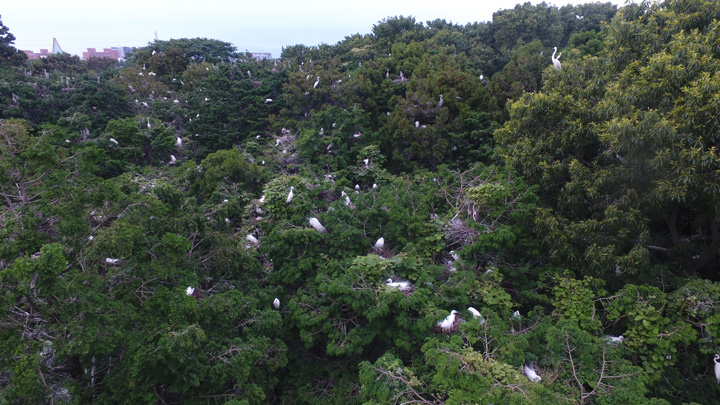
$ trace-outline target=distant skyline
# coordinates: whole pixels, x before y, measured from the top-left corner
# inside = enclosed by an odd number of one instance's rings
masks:
[[[373,25],[388,17],[412,15],[418,23],[440,19],[462,25],[472,22],[491,21],[493,13],[503,9],[511,9],[523,1],[503,0],[491,2],[408,0],[383,1],[377,0],[365,0],[354,2],[315,0],[300,2],[293,0],[271,0],[248,3],[207,0],[198,2],[157,0],[152,2],[132,0],[106,2],[86,0],[53,1],[37,0],[32,2],[8,1],[0,10],[2,22],[16,38],[14,46],[22,50],[52,49],[52,42],[55,37],[64,51],[79,56],[90,47],[98,49],[123,46],[142,47],[155,40],[155,31],[160,40],[200,37],[230,42],[241,52],[271,52],[274,57],[279,57],[283,47],[301,44],[313,46],[323,43],[332,45],[354,34],[371,34]],[[578,0],[565,2],[545,2],[557,6],[599,2]],[[609,0],[620,7],[625,4],[626,0]],[[543,1],[529,1],[534,5]]]

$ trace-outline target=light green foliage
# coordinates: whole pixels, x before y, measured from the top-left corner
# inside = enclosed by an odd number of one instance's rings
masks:
[[[696,338],[695,333],[688,324],[681,321],[670,313],[666,313],[667,295],[655,288],[644,286],[637,286],[629,284],[619,292],[615,299],[611,300],[608,310],[608,315],[611,320],[618,320],[622,319],[627,326],[627,331],[622,334],[625,338],[623,344],[639,356],[646,372],[645,379],[652,381],[659,378],[664,368],[676,364],[678,353],[678,346],[688,343]]]
[[[555,313],[577,322],[580,327],[589,332],[594,332],[602,325],[597,318],[597,310],[595,302],[596,295],[596,291],[601,294],[604,292],[601,288],[603,283],[598,280],[591,278],[587,278],[580,280],[564,277],[557,277],[554,281],[552,305],[555,307]]]

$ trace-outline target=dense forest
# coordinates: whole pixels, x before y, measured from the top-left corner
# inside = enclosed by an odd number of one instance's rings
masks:
[[[463,25],[397,16],[378,21],[367,35],[352,35],[333,45],[288,45],[279,59],[256,61],[225,41],[203,38],[156,41],[134,51],[125,62],[60,55],[31,61],[13,46],[12,27],[0,27],[0,403],[377,404],[650,404],[715,403],[720,395],[720,367],[715,359],[720,343],[720,2],[704,0],[668,0],[618,6],[607,3],[562,6],[524,4],[494,13],[492,21]]]

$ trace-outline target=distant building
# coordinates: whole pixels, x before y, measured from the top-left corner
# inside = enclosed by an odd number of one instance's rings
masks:
[[[35,53],[34,51],[30,50],[23,50],[23,52],[25,52],[28,57],[28,59],[35,60],[33,59],[45,58],[51,54],[48,50],[49,49],[41,49],[39,53]]]
[[[94,48],[87,48],[87,52],[83,52],[82,60],[87,60],[94,57],[97,58],[108,58],[119,59],[120,57],[119,51],[114,49],[108,48],[104,48],[103,51],[98,51]]]
[[[62,54],[63,52],[56,38],[53,38],[53,44],[52,48],[53,50],[51,54],[48,49],[41,49],[39,53],[35,53],[34,51],[28,50],[22,50],[25,52],[29,59],[34,60],[32,59],[45,58],[52,54]]]
[[[124,58],[132,52],[132,48],[130,47],[111,47],[110,49],[118,52],[119,56],[119,58]]]
[[[272,60],[272,54],[270,53],[263,53],[253,52],[254,53],[251,53],[252,58],[253,58],[259,61],[259,60],[268,59]]]

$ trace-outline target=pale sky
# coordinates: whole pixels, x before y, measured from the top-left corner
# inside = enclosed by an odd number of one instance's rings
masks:
[[[269,52],[279,58],[282,46],[301,44],[312,46],[323,43],[333,45],[350,35],[371,33],[373,25],[387,17],[400,16],[413,16],[418,23],[440,18],[461,25],[478,21],[491,21],[493,13],[501,9],[509,9],[523,1],[513,0],[482,1],[478,0],[357,0],[353,1],[329,0],[259,0],[254,1],[208,0],[193,1],[181,0],[116,0],[112,1],[92,0],[6,0],[0,9],[2,22],[16,38],[14,46],[22,50],[52,49],[52,39],[56,38],[65,52],[81,56],[88,47],[100,49],[116,46],[143,47],[154,40],[156,31],[159,40],[203,37],[232,43],[242,52]],[[599,2],[586,0],[567,1],[547,2],[556,5]],[[608,0],[622,7],[626,0]],[[534,5],[542,2],[531,0]]]

